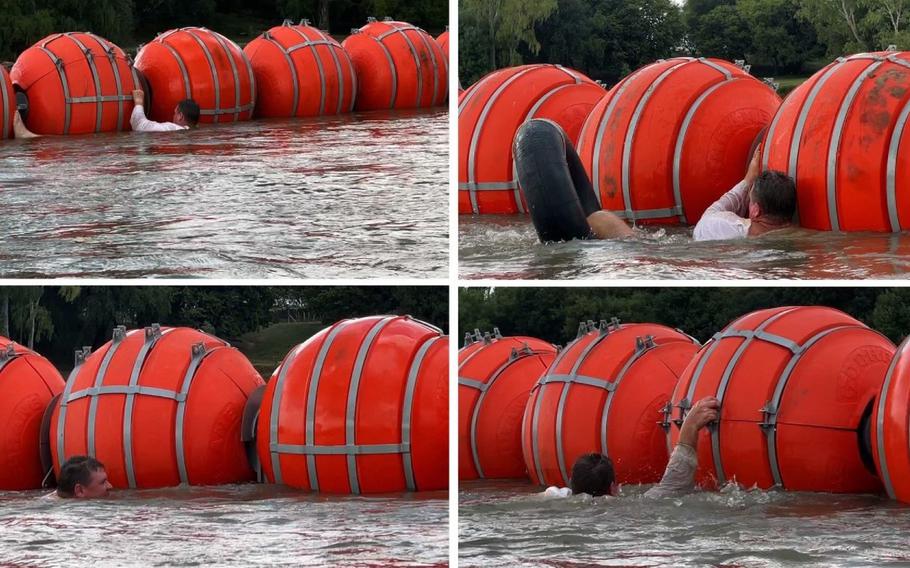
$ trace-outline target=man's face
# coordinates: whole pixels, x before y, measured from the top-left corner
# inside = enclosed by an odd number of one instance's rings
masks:
[[[106,472],[103,468],[95,471],[91,472],[89,482],[85,485],[78,483],[75,485],[73,493],[76,498],[93,498],[106,497],[112,487],[108,480]]]

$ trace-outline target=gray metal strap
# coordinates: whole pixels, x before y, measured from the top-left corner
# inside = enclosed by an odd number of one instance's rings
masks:
[[[431,42],[438,47],[434,39],[429,37],[423,30],[418,29],[418,36],[423,44],[425,49],[429,56],[433,70],[433,96],[430,106],[435,106],[438,97],[439,77],[439,69],[438,62],[436,58],[436,53],[430,43]],[[445,86],[447,90],[447,82]]]
[[[210,114],[214,116],[213,123],[218,123],[219,116],[225,113],[219,112],[221,110],[220,89],[220,77],[212,55],[208,47],[202,39],[190,28],[181,29],[195,40],[203,51],[204,56],[208,63],[214,86],[214,94],[215,102],[214,106],[215,112],[200,111],[200,114]],[[239,105],[239,98],[237,102]]]
[[[125,467],[129,488],[135,488],[136,486],[133,456],[132,429],[132,419],[135,397],[135,393],[126,393],[123,423],[123,447]],[[170,328],[162,330],[158,325],[145,328],[145,341],[137,356],[130,376],[129,385],[133,387],[137,386],[144,363],[152,349],[160,338],[171,332],[175,328]]]
[[[92,397],[94,402],[99,396],[111,394],[120,395],[134,395],[139,394],[175,400],[180,402],[185,401],[185,394],[173,390],[137,385],[108,385],[110,386],[92,387],[77,391],[69,395],[66,402],[69,403],[84,398]]]
[[[482,182],[478,183],[474,182],[460,182],[458,186],[458,190],[468,190],[473,192],[480,191],[493,191],[514,190],[518,189],[518,183],[513,180],[506,182]]]
[[[458,377],[458,385],[478,390],[482,392],[486,391],[490,387],[487,383],[477,380],[462,377]]]
[[[419,29],[412,26],[405,26],[401,27],[393,26],[394,29],[379,36],[380,42],[384,42],[385,37],[397,33],[401,33],[402,37],[405,41],[411,53],[417,67],[417,95],[415,103],[417,107],[421,106],[421,101],[423,90],[423,66],[415,46],[409,37],[406,32]]]
[[[418,376],[427,352],[434,345],[445,337],[437,335],[424,342],[420,347],[408,372],[402,414],[401,448],[403,455],[403,467],[405,476],[406,486],[410,491],[417,491],[413,468],[412,457],[410,450],[411,438],[411,427],[414,397]]]
[[[81,351],[76,351],[74,368],[69,375],[65,384],[64,390],[60,398],[57,426],[57,450],[58,466],[62,466],[66,459],[65,448],[65,429],[67,409],[66,399],[70,394],[80,371],[90,353],[90,347],[83,347]]]
[[[159,43],[169,51],[175,59],[181,72],[185,91],[185,98],[192,99],[192,94],[191,83],[189,77],[188,70],[182,57],[178,51],[169,44],[164,41],[164,38],[171,34],[166,34],[158,39]]]
[[[111,360],[122,342],[128,335],[124,326],[118,326],[113,329],[111,344],[101,361],[93,382],[93,388],[97,390],[102,386]],[[87,443],[88,456],[96,457],[96,421],[98,401],[96,396],[92,394],[89,404],[88,416]],[[72,400],[75,395],[80,393],[75,393],[65,397],[61,397],[61,403],[67,403]],[[129,333],[135,333],[135,330]]]
[[[410,452],[410,447],[406,444],[388,444],[354,445],[350,444],[340,445],[318,445],[270,444],[270,452],[278,454],[289,454],[310,456],[325,455],[347,455],[349,459],[359,455],[396,454],[402,453],[406,454]]]
[[[296,346],[286,357],[282,362],[277,372],[276,385],[272,400],[272,405],[270,414],[269,437],[270,448],[274,446],[278,445],[278,432],[279,418],[284,385],[288,371],[293,362],[299,355],[306,345],[304,342]],[[270,455],[273,472],[274,483],[279,484],[283,482],[280,459],[279,455],[275,450],[270,450]]]
[[[638,220],[643,220],[677,216],[683,216],[683,211],[679,206],[670,208],[632,210],[631,212],[622,210],[614,210],[611,212],[623,219],[629,219],[633,221]]]
[[[838,58],[835,63],[832,63],[821,75],[810,91],[805,99],[792,134],[787,175],[795,180],[797,176],[798,156],[804,128],[810,111],[818,94],[825,83],[847,60],[843,58]]]
[[[177,458],[178,473],[182,484],[189,484],[186,462],[184,438],[186,402],[192,383],[203,360],[214,352],[228,347],[227,343],[222,341],[222,345],[207,349],[204,343],[201,342],[191,347],[191,359],[181,384],[181,390],[177,393],[173,393],[177,404],[175,426],[175,451]]]
[[[122,103],[126,100],[131,100],[132,96],[124,93],[119,67],[117,63],[117,49],[111,44],[94,34],[88,33],[87,35],[97,42],[102,49],[107,55],[114,76],[117,93],[117,96],[122,97],[116,101],[118,105],[117,130],[118,132],[122,130],[124,108]]]
[[[216,32],[210,31],[212,35],[219,44],[223,50],[231,68],[234,86],[235,102],[235,109],[241,109],[246,105],[241,105],[241,91],[239,74],[234,55],[237,55],[242,61],[246,61],[246,58],[242,51],[234,45],[234,47],[239,53],[235,53],[231,48],[228,40],[222,35]],[[243,110],[236,110],[234,114],[234,121],[240,120],[239,114]],[[255,99],[254,96],[251,100],[250,106],[254,106]],[[251,89],[254,89],[254,83],[250,82]]]
[[[794,353],[798,353],[807,346],[802,346],[798,343],[782,336],[766,332],[762,328],[754,330],[747,330],[729,329],[723,332],[716,334],[712,337],[719,339],[734,337],[749,339],[757,339],[778,345],[787,349]]]
[[[226,108],[210,109],[200,110],[200,115],[218,116],[228,114],[234,114],[235,116],[239,113],[254,109],[254,103],[248,103],[250,104]]]
[[[291,108],[290,112],[291,116],[296,115],[297,109],[299,102],[299,81],[296,66],[291,58],[287,49],[267,32],[265,32],[259,37],[273,44],[283,55],[289,68],[292,81],[292,93]]]
[[[832,230],[840,230],[836,195],[837,179],[837,167],[840,148],[840,144],[847,115],[851,108],[858,91],[866,79],[877,69],[884,64],[885,60],[873,62],[862,72],[856,78],[845,96],[837,115],[828,149],[827,162],[827,197],[829,216],[829,220]]]
[[[897,210],[896,181],[897,159],[904,130],[910,115],[910,100],[908,100],[898,117],[896,121],[889,145],[886,169],[886,192],[887,206],[891,229],[894,233],[902,230]]]
[[[726,79],[716,83],[704,90],[688,109],[681,126],[674,148],[672,178],[672,182],[675,207],[680,210],[679,218],[682,223],[688,223],[683,207],[680,177],[681,173],[681,160],[687,132],[696,113],[704,101],[713,93],[723,86],[737,80],[731,77],[730,73],[721,67],[720,70],[725,73]],[[703,59],[702,62],[714,67],[720,67]]]
[[[738,361],[749,345],[755,339],[768,339],[759,337],[759,333],[764,331],[767,327],[785,315],[793,312],[798,308],[792,307],[781,311],[769,317],[756,327],[753,333],[740,344],[727,364],[715,394],[722,408],[727,386]],[[714,427],[710,429],[713,459],[719,485],[724,485],[727,480],[720,454],[719,427]],[[721,339],[725,337],[739,337],[734,335],[735,329],[730,329],[721,335]]]
[[[382,50],[390,67],[390,73],[392,80],[392,89],[389,107],[390,109],[394,109],[395,101],[397,97],[398,85],[398,73],[397,68],[389,51],[381,40],[370,34],[364,34],[368,37],[374,40]]]
[[[348,446],[356,446],[356,414],[359,390],[365,360],[374,341],[383,328],[393,321],[396,317],[385,317],[377,322],[371,327],[360,346],[355,361],[350,380],[346,410],[345,431],[345,441]],[[357,494],[361,492],[355,457],[352,453],[347,459],[348,475],[352,493]]]
[[[336,71],[338,82],[338,100],[336,108],[336,114],[340,114],[343,112],[344,84],[344,76],[339,57],[339,52],[342,56],[347,57],[345,50],[333,39],[329,37],[320,30],[316,31],[328,42],[329,52],[332,58]]]
[[[553,383],[576,384],[582,384],[599,388],[609,391],[613,390],[615,387],[610,381],[583,375],[561,375],[555,374],[553,375],[546,375],[539,380],[537,384],[539,386]]]
[[[307,395],[305,434],[305,446],[315,446],[315,424],[316,398],[324,364],[329,350],[338,334],[351,324],[351,320],[344,320],[336,325],[328,334],[319,351],[311,373],[311,378]],[[310,481],[310,488],[315,491],[319,490],[315,459],[310,454],[307,458],[307,468]],[[275,433],[273,440],[277,442],[277,416],[275,422]]]
[[[896,496],[888,463],[888,457],[884,444],[884,423],[890,397],[889,393],[897,362],[905,353],[910,341],[910,336],[903,341],[890,362],[877,402],[876,438],[874,442],[878,451],[878,463],[883,484],[889,497],[894,500]]]
[[[615,391],[621,383],[631,367],[647,353],[660,346],[654,344],[640,349],[636,349],[633,353],[627,360],[608,389],[608,393],[604,405],[601,418],[601,453],[605,455],[609,456],[607,441],[608,426],[610,411],[612,407],[613,395]]]
[[[295,28],[290,28],[302,36],[300,37],[307,38],[303,42],[295,44],[287,48],[288,53],[301,49],[313,46],[325,45],[332,46],[338,43],[333,40],[322,39],[320,40],[311,40]]]
[[[326,78],[324,69],[316,46],[328,43],[323,40],[313,41],[298,28],[293,26],[289,28],[305,41],[288,48],[289,53],[298,49],[309,48],[310,51],[317,66],[320,84],[320,96],[319,115],[325,114],[326,91]]]
[[[69,134],[69,130],[71,122],[71,108],[70,104],[66,102],[70,97],[70,93],[68,81],[63,61],[56,56],[53,52],[46,48],[46,45],[55,38],[60,37],[59,35],[45,42],[38,48],[43,52],[51,59],[52,63],[57,71],[60,79],[63,92],[64,104],[64,123],[63,134]]]
[[[777,380],[771,401],[768,402],[763,410],[766,416],[765,422],[761,424],[768,437],[768,455],[774,481],[776,486],[784,488],[777,452],[776,425],[783,392],[795,367],[807,349],[823,338],[834,332],[850,329],[862,329],[863,326],[853,325],[846,325],[826,329],[816,334],[806,341],[801,350],[792,355],[785,368]]]
[[[625,207],[626,217],[634,222],[637,217],[632,205],[630,180],[631,170],[631,152],[638,124],[646,106],[654,92],[667,77],[682,67],[698,61],[694,59],[687,59],[670,67],[662,72],[648,87],[637,104],[624,140],[622,159],[621,185]]]
[[[100,104],[106,102],[120,102],[132,100],[132,95],[107,95],[105,96],[96,96],[74,97],[65,99],[65,102],[69,104],[75,104],[96,103]]]
[[[701,63],[706,65],[718,71],[723,75],[725,80],[728,80],[733,78],[732,74],[729,70],[722,66],[715,63],[704,57],[700,57],[696,59]]]
[[[81,50],[89,67],[90,72],[92,77],[96,95],[100,96],[102,92],[98,71],[94,61],[94,56],[93,52],[71,33],[66,33],[65,36],[76,44],[77,48]],[[103,112],[103,101],[96,101],[96,117],[95,132],[101,132]]]

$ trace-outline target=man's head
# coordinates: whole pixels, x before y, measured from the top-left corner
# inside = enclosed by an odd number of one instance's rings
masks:
[[[585,493],[595,496],[615,494],[615,474],[612,461],[609,457],[596,453],[589,453],[579,457],[574,464],[571,472],[570,487],[574,494]]]
[[[73,456],[62,465],[58,482],[57,493],[64,497],[89,498],[103,497],[107,495],[112,486],[108,481],[107,475],[103,464],[94,458],[86,456]]]
[[[768,170],[759,174],[754,183],[750,195],[749,218],[754,219],[761,217],[777,223],[790,223],[795,213],[797,204],[795,183],[792,178],[779,171]]]
[[[173,122],[178,125],[190,127],[191,128],[196,126],[199,120],[200,114],[200,109],[198,104],[192,99],[186,99],[179,102],[175,108]]]

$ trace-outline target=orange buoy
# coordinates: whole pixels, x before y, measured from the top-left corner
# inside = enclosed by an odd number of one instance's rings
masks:
[[[742,69],[722,60],[699,58],[674,58],[655,62],[639,69],[620,81],[589,115],[578,140],[577,150],[603,208],[633,222],[695,224],[709,205],[743,179],[756,138],[770,122],[781,101],[771,87],[752,77]]]
[[[524,122],[533,118],[548,118],[561,126],[570,140],[575,140],[589,112],[606,93],[602,87],[577,71],[550,64],[535,64],[497,70],[483,77],[459,97],[459,213],[525,213],[528,209],[517,183],[512,154],[512,143],[518,129]]]
[[[65,389],[51,415],[50,424],[51,451],[55,473],[59,474],[61,463],[73,455],[91,455],[104,463],[113,487],[146,488],[174,486],[179,484],[208,485],[243,482],[254,478],[240,434],[241,418],[248,397],[263,381],[244,355],[221,340],[193,329],[154,326],[128,331],[122,326],[115,329],[112,340],[93,353],[87,348],[77,354],[75,367],[67,380]]]
[[[446,30],[435,39],[442,49],[445,56],[448,61],[449,57],[449,33],[448,26],[446,26]]]
[[[872,410],[872,403],[881,386],[895,349],[891,341],[843,312],[827,307],[783,307],[760,310],[738,318],[710,340],[692,360],[675,389],[672,400],[678,412],[668,442],[675,444],[684,415],[695,401],[714,395],[721,403],[719,423],[702,431],[698,449],[699,465],[695,480],[707,488],[718,488],[732,479],[746,487],[770,488],[775,486],[789,490],[847,493],[875,492],[882,489],[870,458],[864,462],[859,429]]]
[[[448,485],[448,340],[437,328],[406,316],[376,316],[340,321],[293,348],[273,374],[264,394],[257,425],[257,453],[266,481],[327,493],[358,494],[446,489]]]
[[[0,139],[12,139],[14,136],[13,126],[15,114],[17,107],[16,97],[13,89],[13,85],[9,75],[4,67],[0,64],[0,106],[0,135]]]
[[[530,390],[556,356],[556,348],[548,342],[529,337],[502,337],[495,328],[493,334],[480,335],[479,330],[466,335],[465,345],[459,352],[459,479],[466,480],[481,478],[491,479],[526,478],[527,474],[521,450],[521,428],[522,418]]]
[[[274,27],[247,44],[244,51],[252,66],[257,87],[256,114],[262,117],[304,117],[337,114],[353,111],[354,106],[357,80],[352,63],[347,53],[337,41],[304,20],[300,25],[293,25],[287,19],[283,25]]]
[[[804,82],[787,97],[771,123],[762,154],[764,167],[787,172],[796,182],[800,224],[818,230],[867,231],[900,231],[910,229],[910,161],[901,158],[910,153],[910,52],[879,52],[853,55],[839,58]]]
[[[352,30],[352,35],[346,38],[342,44],[349,54],[354,65],[358,79],[356,110],[423,108],[442,105],[448,97],[448,61],[438,43],[423,30],[410,24],[389,19],[380,22],[371,17],[369,23],[361,28]]]
[[[540,485],[569,485],[571,467],[577,458],[585,453],[598,452],[611,456],[618,483],[651,483],[659,481],[668,461],[665,430],[661,426],[661,413],[669,401],[673,388],[698,346],[694,339],[679,331],[658,324],[622,324],[615,318],[609,322],[582,322],[576,339],[562,350],[531,392],[523,417],[522,450],[531,480]]]
[[[150,93],[150,118],[157,121],[171,121],[177,104],[184,99],[192,99],[200,106],[200,123],[236,122],[252,118],[256,100],[256,85],[252,66],[243,52],[234,42],[215,32],[203,28],[188,27],[168,31],[158,35],[154,40],[142,47],[134,64],[148,82]]]
[[[898,349],[889,366],[880,392],[876,398],[870,424],[870,444],[874,462],[879,476],[888,495],[905,503],[910,503],[910,422],[910,341],[905,340]]]
[[[129,121],[133,106],[132,92],[140,83],[129,59],[119,47],[93,34],[72,32],[49,35],[23,52],[12,67],[10,75],[16,90],[24,92],[28,102],[28,111],[24,117],[26,126],[35,133],[49,135],[80,134],[129,130]]]
[[[40,488],[46,472],[42,466],[39,447],[41,422],[46,408],[53,398],[64,390],[64,380],[54,366],[42,356],[6,338],[0,337],[0,428],[0,490],[23,490]]]

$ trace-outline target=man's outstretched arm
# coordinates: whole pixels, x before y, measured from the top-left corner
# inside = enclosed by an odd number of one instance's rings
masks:
[[[719,401],[713,397],[706,397],[695,404],[686,417],[681,428],[678,444],[674,449],[660,483],[647,491],[644,497],[655,498],[677,496],[691,492],[694,487],[694,478],[698,463],[697,456],[698,432],[710,422],[716,421],[719,416]]]

